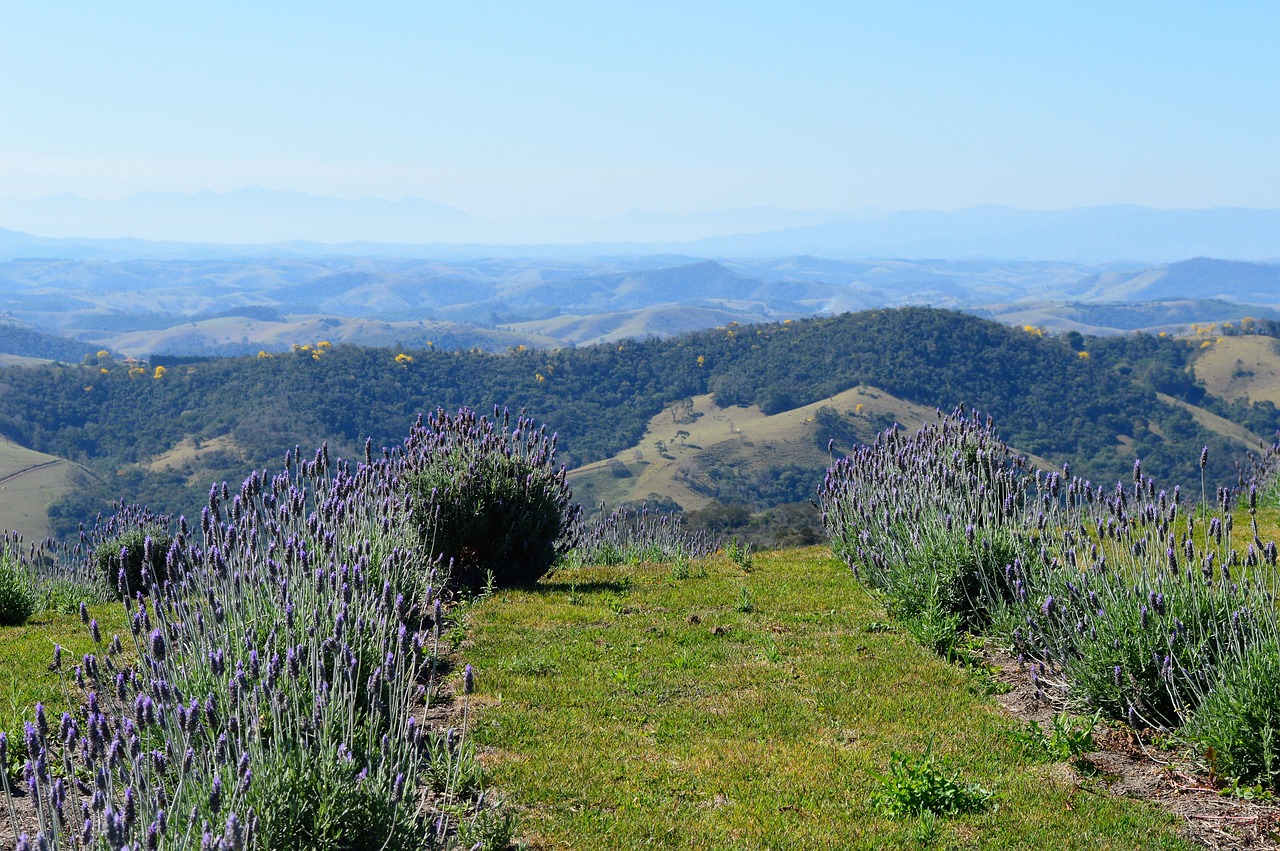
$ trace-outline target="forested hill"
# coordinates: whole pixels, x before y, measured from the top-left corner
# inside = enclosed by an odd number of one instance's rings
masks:
[[[11,322],[0,320],[0,354],[18,355],[25,357],[60,361],[79,362],[87,355],[95,353],[100,347],[59,336],[45,333]]]
[[[102,493],[84,492],[60,509],[67,523],[93,512],[111,497],[148,500],[160,509],[190,509],[193,491],[208,490],[204,473],[240,476],[252,466],[275,465],[294,444],[311,449],[326,439],[335,452],[354,457],[368,436],[377,447],[397,443],[418,412],[461,406],[523,408],[558,432],[562,458],[569,466],[604,458],[637,442],[647,421],[671,401],[711,391],[720,405],[760,404],[767,413],[814,402],[858,384],[870,384],[916,403],[948,409],[959,403],[992,414],[1008,443],[1098,480],[1124,477],[1139,456],[1147,473],[1167,482],[1197,483],[1199,450],[1207,443],[1215,481],[1234,481],[1234,465],[1242,453],[1197,423],[1184,408],[1160,402],[1148,377],[1163,376],[1166,392],[1212,402],[1184,371],[1186,344],[1162,338],[1136,337],[1107,342],[1076,337],[1052,338],[947,310],[908,307],[757,326],[728,326],[667,340],[635,341],[555,351],[514,350],[504,354],[311,346],[273,357],[172,361],[143,368],[106,359],[92,365],[15,367],[0,372],[0,434],[30,448],[76,460],[108,474]],[[144,468],[145,464],[189,440],[223,449],[205,454],[203,470],[182,475]],[[1268,434],[1280,424],[1271,405],[1238,408],[1256,433]]]

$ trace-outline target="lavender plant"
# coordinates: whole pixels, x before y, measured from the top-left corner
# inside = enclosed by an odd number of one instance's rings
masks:
[[[118,505],[114,513],[98,522],[87,537],[98,572],[107,586],[113,590],[119,599],[141,593],[148,596],[153,585],[161,584],[179,569],[182,556],[181,548],[174,549],[170,534],[171,518],[153,513],[142,506]]]
[[[255,473],[236,491],[214,487],[197,530],[178,520],[164,575],[141,568],[143,584],[123,599],[131,625],[128,635],[107,641],[84,607],[80,610],[97,648],[64,671],[88,696],[83,712],[49,719],[41,706],[25,728],[23,781],[39,827],[32,848],[403,849],[449,847],[466,801],[450,794],[451,810],[433,813],[417,793],[431,738],[417,715],[437,689],[432,663],[441,631],[443,578],[411,519],[415,500],[406,487],[421,457],[412,449],[432,437],[418,429],[401,450],[356,466],[331,462],[323,446],[311,460],[290,452],[284,471],[274,476]]]
[[[1249,782],[1276,783],[1277,697],[1267,685],[1280,636],[1272,589],[1277,588],[1277,545],[1260,540],[1257,512],[1278,452],[1268,450],[1241,492],[1203,487],[1201,501],[1188,511],[1178,489],[1161,492],[1136,462],[1131,483],[1103,489],[1063,472],[1033,472],[990,433],[990,424],[958,412],[908,438],[892,430],[833,466],[822,489],[823,516],[836,550],[862,579],[885,595],[888,606],[921,642],[948,656],[948,636],[958,629],[983,630],[1007,641],[1031,666],[1031,676],[1046,696],[1055,693],[1076,705],[1139,726],[1179,726],[1209,764]],[[1237,498],[1248,509],[1249,537],[1236,541]]]
[[[681,516],[650,511],[646,504],[637,509],[617,509],[600,519],[582,526],[577,533],[575,546],[564,557],[569,565],[605,565],[651,563],[683,559],[692,560],[706,557],[718,550],[718,541],[705,532],[691,532],[685,528]]]
[[[36,612],[39,606],[35,577],[29,567],[23,561],[20,554],[20,542],[15,538],[7,538],[0,542],[0,626],[22,625]]]
[[[922,641],[932,646],[951,646],[944,639],[948,630],[982,628],[994,618],[1014,592],[1009,568],[1017,559],[1030,557],[1029,537],[1024,534],[1023,513],[1031,482],[1023,462],[992,434],[990,422],[958,410],[908,437],[894,428],[877,436],[873,445],[860,447],[830,468],[819,492],[822,519],[832,539],[833,550],[847,561],[855,575],[883,594],[891,613],[920,627]]]
[[[572,502],[564,468],[555,466],[556,436],[521,415],[511,428],[510,414],[495,408],[492,419],[465,408],[452,415],[440,410],[413,429],[398,454],[405,460],[413,519],[433,554],[452,561],[456,580],[476,587],[489,570],[498,586],[534,583],[550,569],[558,557],[571,549],[580,508]]]

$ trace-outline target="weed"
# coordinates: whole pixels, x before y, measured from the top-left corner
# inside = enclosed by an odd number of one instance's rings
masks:
[[[727,545],[725,552],[727,557],[735,564],[746,572],[748,572],[752,569],[754,562],[752,551],[750,543],[741,544],[735,539]]]
[[[755,609],[754,601],[749,589],[745,586],[741,586],[739,598],[736,606],[736,610],[742,613],[752,613]]]
[[[1086,718],[1076,719],[1067,713],[1060,713],[1052,720],[1052,728],[1047,734],[1042,727],[1034,722],[1029,722],[1023,729],[1010,731],[1010,736],[1020,747],[1026,756],[1039,761],[1056,762],[1078,759],[1094,749],[1094,731],[1101,715],[1095,714]]]
[[[960,782],[957,774],[946,775],[939,761],[933,754],[931,741],[922,755],[912,756],[895,751],[892,755],[889,774],[882,778],[881,788],[874,794],[874,801],[878,809],[887,816],[898,818],[920,815],[927,811],[942,815],[953,815],[980,811],[986,808],[994,793],[979,786]]]

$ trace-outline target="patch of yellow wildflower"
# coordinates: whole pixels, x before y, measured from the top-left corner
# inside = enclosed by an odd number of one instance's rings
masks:
[[[395,361],[397,364],[406,365],[413,363],[413,357],[405,353],[400,353],[395,356]]]

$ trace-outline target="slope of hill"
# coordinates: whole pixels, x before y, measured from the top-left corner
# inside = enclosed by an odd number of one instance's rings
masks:
[[[679,504],[684,510],[698,510],[716,501],[762,507],[810,499],[831,459],[826,447],[827,439],[835,439],[841,451],[856,441],[867,442],[893,422],[914,430],[935,415],[935,411],[896,398],[873,387],[855,387],[823,400],[769,416],[757,406],[720,408],[709,393],[676,403],[650,419],[641,442],[606,459],[585,465],[568,473],[575,495],[587,508],[603,503],[611,507],[661,497]]]
[[[1274,306],[1280,301],[1280,264],[1224,260],[1206,257],[1195,258],[1152,268],[1135,275],[1103,275],[1084,295],[1085,300],[1114,301],[1184,298],[1190,295]]]
[[[1228,400],[1268,401],[1280,407],[1280,340],[1270,337],[1246,335],[1216,338],[1211,341],[1196,341],[1195,373],[1216,395]],[[1199,347],[1202,342],[1209,342],[1208,346]]]
[[[80,466],[54,456],[33,451],[0,437],[0,530],[19,533],[28,541],[40,541],[54,533],[48,514],[48,507],[75,490],[88,484],[93,476]]]

